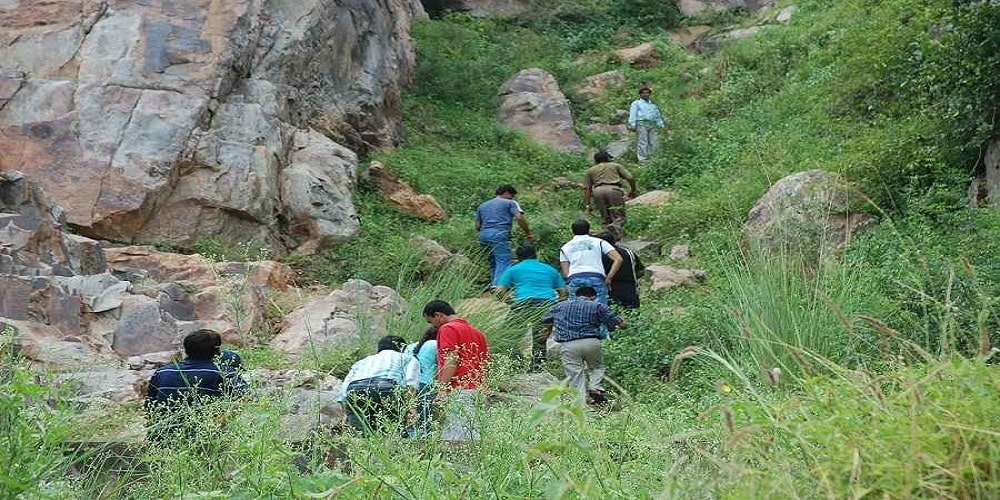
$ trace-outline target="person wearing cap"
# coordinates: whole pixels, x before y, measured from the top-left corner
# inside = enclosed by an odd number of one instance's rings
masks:
[[[499,278],[512,264],[511,237],[513,222],[516,221],[528,241],[534,240],[527,221],[519,204],[514,199],[518,191],[511,185],[505,184],[497,187],[495,197],[483,203],[476,210],[475,227],[478,232],[480,243],[488,249],[491,272],[491,288],[497,287]]]
[[[636,150],[638,162],[642,165],[646,164],[651,156],[655,154],[658,144],[657,131],[666,127],[666,121],[657,106],[650,101],[652,91],[649,87],[644,85],[639,91],[639,98],[633,101],[630,106],[628,125],[630,130],[637,132]]]
[[[636,182],[632,174],[620,164],[613,162],[610,153],[602,150],[594,155],[595,164],[585,172],[584,183],[584,198],[588,215],[592,214],[592,206],[596,205],[604,230],[614,235],[616,239],[621,239],[626,218],[625,211],[625,193],[623,185],[627,182],[629,186],[628,199],[634,198],[637,194]]]

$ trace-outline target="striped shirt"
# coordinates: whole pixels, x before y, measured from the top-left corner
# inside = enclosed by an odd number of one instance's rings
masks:
[[[234,371],[220,369],[213,360],[198,360],[187,358],[182,361],[166,365],[156,370],[150,380],[146,397],[146,404],[179,403],[191,403],[199,396],[215,397],[242,392],[248,388],[246,382]]]
[[[349,372],[342,382],[338,394],[337,400],[342,402],[346,399],[349,385],[354,382],[370,379],[385,379],[394,381],[397,385],[406,385],[414,388],[418,388],[420,373],[420,364],[412,355],[407,355],[397,351],[387,349],[366,357],[354,363]]]
[[[608,330],[612,330],[623,321],[605,305],[592,300],[581,298],[576,298],[572,300],[561,302],[552,307],[542,320],[543,324],[554,324],[553,341],[562,343],[585,338],[605,338],[607,334],[601,332],[601,325],[607,326]]]

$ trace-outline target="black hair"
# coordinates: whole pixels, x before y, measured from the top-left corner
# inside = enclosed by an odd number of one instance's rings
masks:
[[[613,234],[609,232],[603,232],[594,236],[605,241],[613,245],[613,246],[617,243]]]
[[[593,287],[587,286],[582,286],[576,290],[575,296],[580,297],[588,297],[592,298],[597,296],[597,292]]]
[[[512,195],[517,195],[517,191],[513,185],[507,184],[503,184],[498,186],[495,192],[496,195],[501,195],[505,193],[509,193]]]
[[[519,260],[532,259],[537,257],[537,253],[534,247],[528,244],[523,244],[517,248],[516,253]]]
[[[423,310],[423,317],[429,317],[433,316],[437,313],[441,313],[450,316],[456,314],[454,309],[448,302],[441,300],[433,300],[426,304]]]
[[[605,150],[601,150],[594,154],[594,159],[595,163],[603,163],[612,161],[613,158],[609,152]]]
[[[406,344],[405,340],[399,336],[390,335],[382,338],[378,341],[377,347],[379,352],[386,350],[391,350],[401,352]]]
[[[571,224],[571,228],[574,235],[588,235],[590,231],[590,225],[588,221],[584,219],[577,219]]]
[[[425,343],[430,340],[437,340],[438,328],[434,326],[430,326],[424,333],[423,337],[421,339],[415,347],[413,351],[413,355],[417,356],[420,350]]]
[[[183,340],[183,344],[186,356],[193,359],[203,361],[212,360],[215,356],[219,355],[222,341],[220,334],[211,330],[204,329],[200,329],[187,335]]]

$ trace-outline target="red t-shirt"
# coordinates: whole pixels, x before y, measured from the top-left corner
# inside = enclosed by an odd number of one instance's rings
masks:
[[[458,388],[477,389],[485,380],[486,363],[489,357],[487,342],[482,332],[468,324],[463,318],[457,318],[439,327],[437,339],[437,360],[440,371],[444,364],[444,354],[450,352],[458,353],[459,362],[454,375],[448,385],[452,388]]]

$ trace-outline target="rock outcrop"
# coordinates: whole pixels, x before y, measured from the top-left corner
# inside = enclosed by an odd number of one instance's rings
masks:
[[[235,0],[158,0],[146,2],[7,2],[0,14],[0,154],[0,170],[19,170],[38,183],[66,210],[66,221],[85,236],[128,243],[143,242],[187,246],[205,235],[232,243],[247,241],[281,252],[306,243],[313,246],[356,234],[357,222],[349,196],[356,160],[353,153],[398,142],[400,87],[409,80],[415,60],[408,26],[423,11],[417,0],[262,0],[254,3]]]
[[[970,205],[974,208],[984,206],[1000,210],[1000,137],[996,137],[988,144],[984,158],[984,172],[972,181],[969,191]]]
[[[624,75],[620,71],[614,70],[590,76],[585,78],[581,85],[576,89],[576,93],[588,100],[596,100],[604,96],[608,91],[619,89],[627,83]]]
[[[614,52],[614,57],[619,60],[626,62],[635,67],[640,68],[650,68],[656,66],[658,62],[658,53],[656,47],[651,43],[644,43],[639,45],[618,50]]]
[[[761,197],[750,211],[745,227],[745,234],[751,243],[762,249],[789,252],[818,253],[821,257],[850,242],[855,235],[877,224],[879,218],[858,209],[864,205],[866,198],[836,174],[818,170],[811,170],[790,175],[779,180]]]
[[[507,18],[514,17],[529,10],[536,2],[532,0],[422,0],[423,6],[432,17],[439,17],[448,11],[465,12],[474,17],[485,18]]]
[[[521,71],[506,81],[499,90],[499,110],[498,114],[501,124],[522,131],[539,142],[565,153],[578,153],[584,150],[583,144],[573,128],[573,119],[568,100],[560,90],[556,78],[545,70],[535,68]]]
[[[755,12],[765,7],[774,6],[775,0],[678,0],[677,5],[683,15],[689,17],[695,17],[713,12],[726,11],[738,9],[743,9],[750,12]]]
[[[678,268],[673,267],[660,264],[656,264],[646,267],[651,277],[651,291],[667,290],[682,286],[696,287],[705,282],[707,275],[706,271]]]
[[[424,194],[419,194],[406,182],[402,180],[382,163],[374,160],[365,172],[365,181],[377,190],[381,196],[402,211],[416,218],[430,222],[440,222],[446,218],[447,214],[441,206],[433,196]]]
[[[341,288],[323,297],[316,298],[284,318],[281,332],[269,343],[273,348],[294,356],[302,355],[312,349],[322,350],[334,347],[358,345],[364,334],[376,339],[386,334],[386,323],[390,316],[401,314],[405,309],[405,302],[393,289],[383,286],[374,286],[362,280],[352,280],[343,284]]]
[[[653,207],[658,206],[662,206],[668,204],[676,195],[673,191],[661,190],[653,190],[642,194],[630,200],[626,201],[626,205],[631,207],[644,206],[649,206]]]

